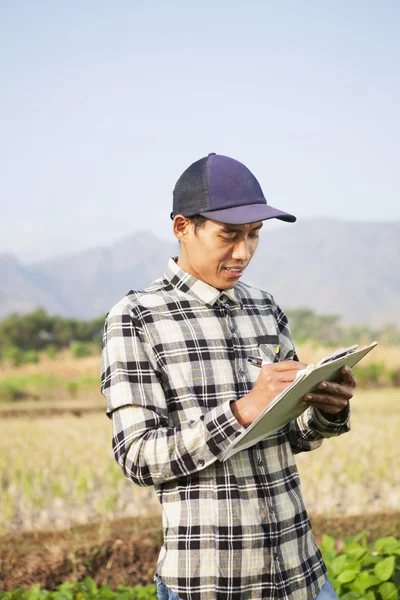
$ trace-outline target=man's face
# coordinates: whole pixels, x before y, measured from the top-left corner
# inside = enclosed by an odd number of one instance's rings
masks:
[[[180,267],[197,278],[220,290],[234,288],[237,284],[245,269],[255,253],[259,240],[259,232],[262,226],[262,222],[239,225],[231,225],[208,219],[195,234],[193,223],[189,221],[186,226],[181,229],[180,233],[181,249],[178,263]]]

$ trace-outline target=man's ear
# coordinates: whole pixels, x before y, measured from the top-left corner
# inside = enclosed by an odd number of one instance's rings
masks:
[[[173,232],[176,238],[181,242],[187,234],[190,226],[190,220],[179,214],[174,217],[173,226]]]

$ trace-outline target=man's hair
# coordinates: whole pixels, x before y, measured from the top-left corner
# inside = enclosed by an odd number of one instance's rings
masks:
[[[207,218],[201,215],[197,214],[187,218],[193,223],[194,227],[194,233],[196,234],[198,230],[202,228],[207,220]]]

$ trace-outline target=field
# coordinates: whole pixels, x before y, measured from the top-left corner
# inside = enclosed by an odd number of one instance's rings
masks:
[[[139,488],[124,478],[112,455],[111,446],[111,423],[105,415],[105,400],[99,392],[100,356],[74,359],[66,352],[53,359],[43,356],[39,363],[15,367],[2,364],[0,382],[14,382],[17,390],[24,389],[24,395],[17,400],[0,402],[0,590],[39,583],[51,589],[67,578],[80,580],[89,574],[100,584],[109,582],[115,587],[120,584],[150,584],[161,539],[160,506],[152,488]],[[305,501],[310,514],[316,539],[320,542],[323,532],[338,536],[353,534],[365,528],[371,540],[383,535],[400,535],[400,433],[399,388],[380,389],[358,389],[352,401],[352,430],[343,436],[325,441],[320,449],[297,457]],[[310,346],[299,349],[301,360],[315,362],[330,350]],[[400,351],[393,349],[380,349],[378,360],[397,368],[400,363]]]
[[[0,404],[0,413],[3,417],[0,423],[0,533],[66,528],[74,524],[148,514],[160,514],[159,504],[152,489],[137,487],[123,477],[112,456],[111,447],[111,423],[104,414],[105,402],[98,389],[99,356],[74,359],[66,352],[54,359],[43,356],[38,364],[2,368],[2,379],[13,377],[35,386],[39,399],[27,399]],[[343,436],[325,441],[320,449],[297,457],[306,505],[312,514],[347,515],[394,511],[400,507],[400,433],[399,388],[358,390],[352,402],[352,431]],[[330,350],[305,346],[298,351],[302,359],[308,362],[317,360]],[[378,358],[395,366],[399,364],[399,349],[377,348]],[[56,383],[46,388],[46,378]],[[71,382],[81,382],[76,387],[66,386]]]

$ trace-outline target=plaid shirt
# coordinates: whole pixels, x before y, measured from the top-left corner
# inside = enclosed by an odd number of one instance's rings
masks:
[[[331,422],[312,407],[269,438],[221,463],[221,454],[244,429],[231,412],[230,403],[246,395],[255,384],[260,371],[246,360],[248,355],[257,355],[272,362],[288,359],[297,359],[285,316],[269,293],[239,282],[234,289],[221,292],[185,272],[171,258],[164,276],[142,291],[130,291],[107,315],[103,341],[101,390],[108,402],[107,413],[113,424],[113,452],[125,476],[140,486],[154,486],[162,507],[164,539],[157,565],[157,574],[182,600],[255,600],[267,598],[312,599],[317,595],[326,579],[326,569],[314,540],[301,492],[294,454],[320,447],[323,438],[341,434],[349,429],[347,410],[342,419]]]

